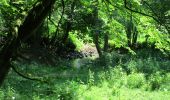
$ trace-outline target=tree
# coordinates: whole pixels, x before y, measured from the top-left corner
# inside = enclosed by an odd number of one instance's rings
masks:
[[[170,9],[168,0],[152,0],[148,1],[142,0],[130,0],[132,1],[124,0],[40,0],[29,2],[31,1],[19,0],[9,0],[10,2],[8,4],[7,0],[2,0],[5,5],[1,5],[1,14],[4,15],[0,17],[4,20],[3,27],[8,30],[3,31],[7,36],[8,40],[0,52],[0,83],[2,83],[11,66],[11,61],[17,57],[17,49],[20,48],[22,43],[28,40],[32,40],[31,36],[36,35],[41,38],[43,34],[37,35],[37,33],[41,33],[42,29],[46,23],[48,33],[45,33],[47,41],[48,41],[47,45],[52,45],[63,53],[63,50],[67,51],[67,49],[60,49],[64,47],[68,47],[67,41],[69,36],[69,32],[75,33],[73,32],[77,30],[79,34],[84,35],[84,33],[89,34],[89,36],[94,36],[94,45],[95,43],[99,54],[101,56],[103,52],[100,46],[102,38],[104,41],[104,52],[106,52],[108,47],[109,39],[114,41],[115,47],[127,46],[127,40],[130,46],[136,44],[137,40],[137,33],[139,28],[144,26],[138,24],[137,20],[140,20],[141,15],[154,19],[157,23],[153,23],[161,30],[166,30],[161,26],[164,26],[168,32],[170,32],[169,27],[170,27],[169,18],[169,11]],[[146,22],[140,22],[143,24]],[[75,46],[71,46],[74,48],[75,50]],[[53,4],[56,2],[56,5]]]
[[[19,28],[18,31],[18,35],[17,37],[13,37],[11,41],[7,42],[2,49],[0,53],[0,85],[2,84],[11,66],[11,64],[10,62],[16,58],[17,49],[20,47],[20,42],[24,41],[29,38],[32,34],[34,34],[37,28],[42,24],[43,20],[47,17],[49,12],[50,12],[52,7],[55,3],[56,0],[41,0],[43,1],[36,2],[36,4],[32,8],[26,17],[23,23]]]
[[[126,0],[124,0],[124,4],[125,8],[133,12],[149,17],[153,18],[157,23],[158,21],[158,24],[165,27],[165,28],[168,32],[170,35],[170,15],[169,13],[170,9],[170,5],[169,7],[170,3],[169,0],[151,0],[149,1],[141,0],[141,2],[138,2],[138,6],[136,7],[140,8],[140,11],[135,9],[130,8],[127,4],[128,4],[128,1]]]

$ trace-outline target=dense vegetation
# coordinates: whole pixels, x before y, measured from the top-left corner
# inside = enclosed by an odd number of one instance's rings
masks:
[[[85,0],[1,0],[0,3],[0,87],[0,99],[9,100],[31,100],[29,99],[38,100],[61,100],[110,100],[132,100],[136,99],[141,100],[168,100],[170,97],[170,18],[170,0]]]

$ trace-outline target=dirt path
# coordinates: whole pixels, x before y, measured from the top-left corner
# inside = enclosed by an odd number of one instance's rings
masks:
[[[89,44],[85,44],[81,50],[81,52],[84,56],[85,57],[98,57],[99,56],[97,50],[95,46]]]

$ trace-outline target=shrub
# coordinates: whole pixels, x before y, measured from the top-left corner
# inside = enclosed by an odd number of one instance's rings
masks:
[[[74,81],[69,81],[65,83],[58,87],[59,86],[55,86],[57,87],[57,90],[55,91],[58,95],[57,96],[59,100],[73,100],[77,98],[78,96],[78,92],[77,92],[79,88],[80,85],[76,82]]]
[[[4,97],[4,92],[0,90],[0,99],[2,100]]]
[[[94,85],[94,80],[95,82],[94,77],[94,72],[89,69],[88,82],[89,87],[90,87]]]
[[[105,52],[105,53],[99,58],[100,66],[106,66],[107,67],[112,64],[112,59],[111,61],[112,55],[110,54]]]
[[[137,67],[138,65],[136,61],[134,60],[129,60],[131,61],[127,62],[127,68],[125,68],[126,71],[132,73],[137,71]]]
[[[159,63],[155,60],[157,59],[150,58],[146,58],[148,59],[141,59],[137,60],[137,70],[140,72],[147,73],[145,74],[150,74],[154,73],[159,70],[160,70],[160,68]]]
[[[166,91],[170,91],[170,73],[167,73],[163,79],[162,81],[163,81],[160,87],[160,90]]]
[[[73,43],[74,44],[76,45],[76,50],[80,50],[82,47],[83,43],[84,42],[80,41],[80,38],[79,40],[77,34],[70,33],[69,36],[69,37]]]
[[[113,85],[117,87],[121,87],[127,83],[125,83],[126,81],[126,77],[127,77],[126,73],[125,73],[120,65],[116,66],[115,68],[111,68],[109,69],[107,77],[108,77],[108,80],[111,86]]]
[[[127,81],[127,86],[130,88],[139,88],[145,84],[146,82],[146,80],[144,74],[140,73],[134,73],[129,75],[128,74]]]
[[[163,77],[160,72],[157,72],[153,74],[149,77],[150,87],[151,85],[151,90],[155,90],[159,89],[161,85],[163,82]]]

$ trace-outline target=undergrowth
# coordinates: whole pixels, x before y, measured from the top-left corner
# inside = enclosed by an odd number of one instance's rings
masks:
[[[76,62],[76,66],[79,62],[83,63],[80,67],[74,67],[75,65],[73,60],[69,61],[58,61],[57,66],[51,66],[34,62],[28,63],[15,62],[16,66],[18,65],[17,69],[21,72],[29,76],[42,78],[48,81],[48,83],[38,82],[24,79],[19,76],[11,70],[3,86],[0,91],[0,99],[3,100],[64,100],[135,100],[168,100],[170,97],[170,77],[169,66],[170,62],[166,59],[161,59],[156,55],[143,55],[142,57],[137,55],[121,54],[114,52],[110,54],[107,54],[101,58],[93,59],[78,59],[83,61]]]

